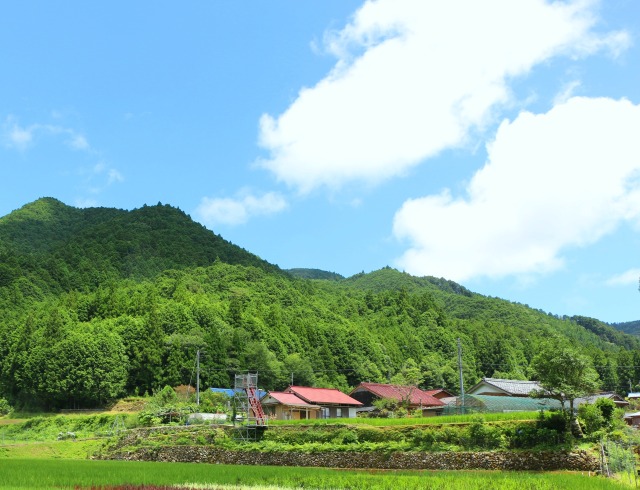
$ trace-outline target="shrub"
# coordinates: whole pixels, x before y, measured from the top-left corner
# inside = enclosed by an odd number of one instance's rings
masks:
[[[538,417],[536,426],[540,429],[547,429],[562,433],[566,432],[569,428],[569,421],[564,411],[540,411]]]
[[[600,398],[596,400],[595,405],[601,413],[604,420],[607,425],[611,424],[615,411],[617,407],[614,401],[608,398]]]
[[[510,435],[510,445],[512,448],[525,449],[543,446],[555,446],[566,441],[569,436],[569,432],[559,432],[555,430],[547,428],[540,428],[537,426],[529,424],[518,424]]]
[[[154,401],[160,406],[165,406],[174,404],[178,402],[178,396],[174,389],[170,386],[166,385],[163,389],[158,392],[154,393]]]
[[[585,403],[578,407],[578,416],[579,420],[584,426],[584,430],[585,434],[590,435],[600,430],[606,423],[606,421],[598,407],[595,404]]]
[[[472,447],[475,447],[489,449],[494,449],[506,446],[506,440],[503,432],[500,427],[485,425],[483,418],[475,421],[469,426],[469,436]]]
[[[412,438],[416,446],[422,447],[426,449],[431,448],[436,441],[436,432],[432,429],[415,429],[412,433]]]
[[[4,398],[0,397],[0,416],[9,414],[13,410],[8,401]]]

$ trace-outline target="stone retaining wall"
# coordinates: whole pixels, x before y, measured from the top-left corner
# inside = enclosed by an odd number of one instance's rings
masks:
[[[297,452],[281,452],[233,451],[216,448],[212,446],[167,446],[154,448],[143,448],[130,452],[123,452],[113,455],[113,459],[174,462],[193,462],[227,464],[346,468],[391,469],[469,470],[474,469],[499,470],[532,471],[572,470],[577,471],[595,471],[599,469],[598,459],[584,451],[568,452],[534,452],[530,451],[518,452],[503,451],[491,452],[383,452],[379,451],[363,452],[326,452],[309,454]]]

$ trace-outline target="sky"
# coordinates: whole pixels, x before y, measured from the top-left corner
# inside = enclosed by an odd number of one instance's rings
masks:
[[[389,266],[414,275],[445,277],[481,294],[503,298],[558,315],[587,315],[610,323],[640,319],[640,1],[435,0],[241,0],[105,2],[24,0],[0,5],[0,217],[40,197],[52,196],[72,206],[131,209],[160,202],[178,207],[212,231],[281,268],[317,268],[348,276]]]

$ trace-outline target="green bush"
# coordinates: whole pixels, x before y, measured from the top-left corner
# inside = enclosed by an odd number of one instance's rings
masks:
[[[581,404],[578,409],[578,419],[584,427],[584,433],[587,435],[592,435],[604,427],[607,422],[598,406],[588,403]]]
[[[486,425],[482,419],[474,421],[470,426],[468,430],[471,447],[486,449],[496,449],[506,447],[506,440],[504,432],[501,427]]]
[[[553,411],[540,411],[538,415],[537,424],[536,424],[539,429],[547,429],[555,431],[559,433],[564,433],[568,431],[569,427],[569,421],[564,411],[551,410]]]
[[[509,447],[516,449],[526,449],[538,447],[553,446],[566,442],[568,435],[566,432],[560,432],[547,428],[540,428],[534,425],[528,424],[518,424],[508,436],[510,440]]]
[[[0,397],[0,416],[8,415],[13,410],[8,401],[4,398]]]

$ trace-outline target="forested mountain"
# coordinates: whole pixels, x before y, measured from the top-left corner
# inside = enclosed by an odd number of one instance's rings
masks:
[[[288,269],[285,271],[291,275],[291,276],[299,278],[310,279],[339,280],[344,279],[344,276],[333,272],[324,271],[319,269],[301,268],[296,268],[292,269]]]
[[[329,275],[330,280],[297,278],[226,241],[196,223],[178,209],[165,205],[147,206],[131,211],[98,208],[75,209],[52,199],[40,199],[0,219],[0,394],[18,405],[50,408],[95,406],[126,393],[151,392],[165,385],[194,384],[195,350],[202,349],[201,376],[203,385],[231,386],[235,372],[258,370],[262,388],[283,389],[294,375],[294,383],[347,389],[362,381],[405,380],[419,372],[423,387],[444,387],[456,391],[458,383],[456,339],[462,342],[465,383],[473,384],[482,376],[528,378],[530,361],[544,342],[570,343],[593,359],[605,389],[623,392],[640,379],[640,341],[591,318],[561,318],[517,304],[476,294],[451,281],[429,277],[417,278],[390,268],[342,279]]]
[[[72,290],[89,290],[107,281],[128,278],[150,278],[167,269],[209,265],[217,259],[232,264],[250,265],[276,272],[278,268],[221,238],[192,220],[180,210],[167,205],[146,206],[130,211],[105,208],[91,208],[79,209],[68,206],[53,198],[42,198],[19,209],[0,219],[0,286],[5,286],[22,277],[17,289],[26,289],[29,296]]]
[[[640,319],[639,321],[625,322],[612,324],[612,326],[618,330],[631,335],[640,336]]]

